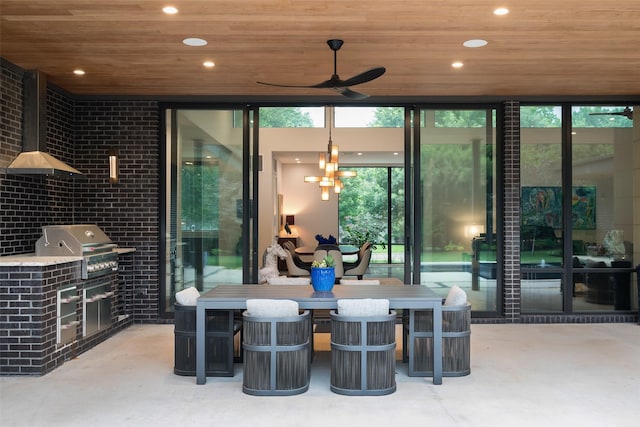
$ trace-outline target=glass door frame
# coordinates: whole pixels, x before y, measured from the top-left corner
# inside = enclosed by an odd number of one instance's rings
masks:
[[[503,313],[504,305],[504,284],[503,280],[504,262],[503,232],[504,224],[504,162],[503,153],[504,137],[502,124],[504,123],[504,109],[500,104],[425,104],[405,108],[405,208],[407,235],[405,270],[405,284],[420,285],[421,281],[421,276],[422,221],[414,220],[423,216],[423,207],[419,189],[421,188],[421,123],[422,111],[435,110],[485,110],[489,119],[495,111],[495,135],[493,152],[495,192],[491,200],[487,200],[487,222],[491,213],[495,218],[495,228],[494,232],[496,243],[496,273],[495,304],[496,310],[473,310],[473,317],[494,317]],[[493,129],[493,122],[488,120],[487,133],[491,133]]]
[[[159,158],[160,170],[169,170],[170,177],[161,174],[160,191],[159,221],[160,243],[158,309],[160,318],[173,318],[174,313],[167,301],[167,276],[170,272],[172,259],[176,254],[176,249],[167,247],[168,241],[167,237],[171,231],[167,229],[167,217],[170,213],[168,208],[169,204],[168,199],[176,190],[174,181],[169,178],[178,172],[175,154],[175,150],[170,149],[169,144],[176,140],[178,132],[176,123],[177,111],[182,110],[225,110],[242,112],[242,215],[241,248],[242,260],[242,277],[243,283],[256,283],[258,272],[258,231],[257,227],[258,189],[259,155],[258,108],[235,104],[225,105],[200,105],[167,103],[160,105],[161,117],[161,126]]]

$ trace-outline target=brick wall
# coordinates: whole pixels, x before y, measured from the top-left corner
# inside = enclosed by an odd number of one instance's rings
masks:
[[[509,101],[504,103],[504,120],[503,129],[504,147],[503,151],[504,173],[504,189],[503,193],[504,207],[504,247],[503,282],[504,290],[503,295],[504,315],[507,322],[518,322],[520,314],[520,122],[520,106],[518,101]]]
[[[2,136],[0,147],[0,256],[33,252],[35,243],[42,233],[41,229],[42,225],[73,223],[73,209],[76,183],[74,181],[35,175],[7,175],[3,169],[22,151],[22,74],[2,64],[2,84],[0,90],[2,113],[0,117]],[[48,126],[47,139],[47,150],[61,160],[73,165],[73,103],[50,89],[47,92],[47,121],[53,125]]]
[[[106,282],[114,290],[117,285],[117,276],[113,274],[99,278],[80,280],[80,262],[73,262],[44,266],[0,266],[0,375],[41,375],[51,371],[69,359],[88,350],[130,324],[130,319],[119,318],[120,312],[116,298],[111,299],[112,326],[87,337],[83,337],[82,323],[77,324],[75,333],[76,340],[67,344],[57,344],[57,291],[64,287],[77,286],[76,295],[82,296],[82,286],[89,286]],[[82,298],[77,301],[75,319],[81,321],[83,317]]]
[[[0,256],[34,253],[35,241],[42,235],[41,226],[55,224],[96,223],[118,246],[135,248],[136,252],[126,255],[123,265],[125,298],[121,303],[138,322],[156,322],[159,317],[159,163],[159,136],[160,120],[158,103],[154,101],[109,101],[85,99],[75,99],[62,91],[49,87],[47,91],[47,151],[85,174],[73,180],[34,175],[7,175],[4,169],[22,150],[22,71],[3,60],[1,64],[0,106],[0,129],[2,133],[0,148]],[[108,178],[108,150],[112,147],[119,148],[121,182],[112,185]]]
[[[160,120],[158,103],[151,101],[111,101],[77,100],[75,106],[75,134],[77,163],[86,176],[77,192],[75,211],[78,222],[97,223],[109,237],[121,247],[131,247],[137,249],[134,253],[126,255],[129,272],[135,277],[127,279],[125,304],[129,314],[133,315],[136,321],[157,321],[159,316],[159,166],[159,136]],[[119,153],[120,178],[118,183],[110,183],[108,173],[108,153],[110,148],[117,148]]]
[[[75,284],[79,266],[78,261],[53,266],[37,267],[30,266],[18,267],[0,267],[0,299],[2,303],[0,313],[1,334],[0,339],[0,372],[4,374],[43,374],[53,369],[69,357],[70,347],[56,351],[56,292],[62,284]]]

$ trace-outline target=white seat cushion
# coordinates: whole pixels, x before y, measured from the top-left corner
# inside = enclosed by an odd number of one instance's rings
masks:
[[[310,285],[310,278],[306,278],[300,277],[297,278],[284,276],[275,277],[267,278],[268,284],[273,285]]]
[[[341,279],[339,284],[346,285],[380,285],[380,280],[370,279],[357,280],[355,279]]]
[[[455,306],[466,305],[467,301],[467,296],[465,291],[460,288],[456,285],[453,285],[448,294],[445,301],[444,306]]]
[[[181,305],[186,306],[194,306],[197,304],[197,300],[200,296],[199,291],[194,287],[190,287],[178,292],[175,294],[176,302]]]
[[[247,313],[252,316],[261,317],[287,317],[299,315],[299,307],[297,302],[292,300],[262,299],[249,299],[246,301],[247,309]]]
[[[337,301],[338,314],[346,316],[370,316],[389,315],[389,300],[385,299],[375,299],[367,298],[365,299],[342,299]]]

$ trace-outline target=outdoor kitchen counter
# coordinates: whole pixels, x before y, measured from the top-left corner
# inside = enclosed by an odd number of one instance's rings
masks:
[[[0,257],[0,266],[45,266],[61,264],[78,261],[80,261],[84,258],[81,256],[36,256],[34,252],[30,254],[13,255]]]
[[[61,264],[78,261],[80,261],[84,258],[81,256],[36,256],[34,252],[28,254],[12,255],[0,257],[0,266],[45,266]],[[122,255],[136,251],[136,248],[122,248],[118,247],[113,250],[119,254],[117,255]]]
[[[113,249],[118,255],[122,255],[134,252],[136,251],[136,248],[130,247],[117,247]]]

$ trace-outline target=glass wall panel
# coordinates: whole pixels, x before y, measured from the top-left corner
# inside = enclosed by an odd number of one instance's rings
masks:
[[[374,244],[371,263],[385,264],[404,263],[404,169],[397,167],[348,167],[356,172],[356,176],[342,181],[344,186],[339,197],[339,242],[360,246],[368,240]]]
[[[439,295],[446,296],[451,286],[458,285],[466,291],[474,311],[495,311],[497,306],[496,294],[498,271],[496,259],[496,213],[492,203],[495,192],[495,165],[493,160],[495,148],[495,110],[426,110],[421,118],[420,143],[421,158],[420,171],[420,182],[416,190],[416,198],[421,202],[422,222],[420,272],[420,284],[431,287]]]
[[[633,264],[632,256],[633,226],[632,175],[633,170],[632,127],[633,121],[621,114],[625,110],[625,106],[600,108],[602,107],[572,107],[572,216],[573,303],[574,311],[630,310],[632,306],[631,271]]]
[[[521,303],[523,312],[548,312],[563,311],[562,277],[563,253],[562,169],[562,111],[560,106],[523,106],[521,110],[521,212],[520,248],[522,278],[521,285]]]
[[[404,107],[335,107],[335,128],[348,128],[373,127],[402,128],[404,125]]]
[[[219,283],[242,283],[243,260],[242,253],[243,148],[242,129],[233,127],[234,110],[180,110],[168,113],[175,120],[168,127],[167,145],[166,184],[167,190],[166,225],[167,269],[165,279],[165,308],[170,312],[175,293],[185,288],[194,286],[201,292],[209,290]]]

